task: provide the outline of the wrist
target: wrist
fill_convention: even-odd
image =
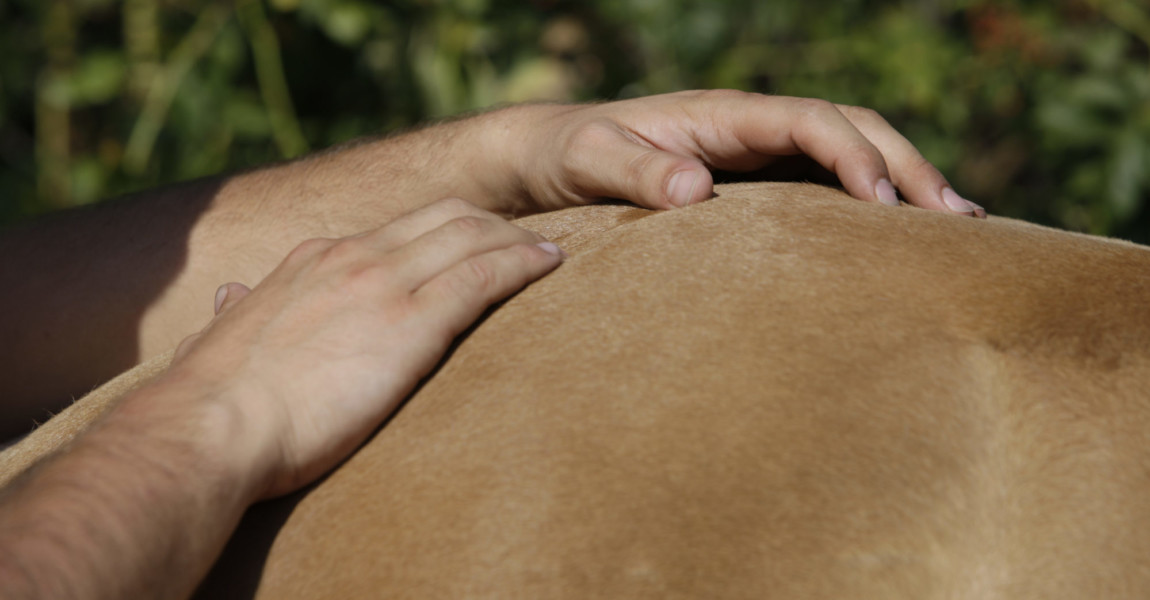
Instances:
[[[477,167],[470,170],[469,175],[481,177],[493,204],[482,207],[507,218],[512,218],[558,209],[570,204],[564,201],[555,202],[553,189],[556,174],[544,168],[548,163],[549,146],[554,142],[555,117],[578,109],[578,106],[555,104],[522,104],[501,109],[480,116],[473,129],[477,134],[473,147],[477,149]]]
[[[191,486],[213,496],[204,500],[215,504],[233,505],[241,511],[264,496],[269,484],[274,466],[268,436],[262,435],[237,404],[229,402],[223,391],[194,385],[166,375],[153,383],[129,395],[96,426],[91,436],[112,435],[121,440],[130,435],[140,455],[169,472],[176,473]]]
[[[143,388],[126,397],[61,452],[41,462],[5,491],[0,518],[0,548],[9,551],[0,558],[0,588],[25,591],[29,597],[58,597],[66,590],[76,597],[177,597],[190,595],[224,545],[249,505],[256,500],[261,486],[234,435],[225,435],[234,421],[210,402],[192,402],[163,382]]]

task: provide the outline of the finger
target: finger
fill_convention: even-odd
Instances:
[[[219,316],[250,293],[251,289],[244,285],[236,282],[229,282],[219,287],[216,292],[214,306],[215,315]]]
[[[384,251],[389,251],[404,245],[424,234],[454,219],[465,217],[480,217],[499,218],[494,215],[460,198],[445,198],[404,214],[383,227],[344,239],[371,237],[373,245]]]
[[[230,282],[219,287],[216,292],[214,300],[214,312],[217,317],[228,310],[251,292],[250,288],[242,284],[234,282]],[[173,361],[178,360],[188,353],[198,340],[211,324],[210,322],[205,329],[185,338],[177,347],[173,355]]]
[[[959,196],[938,169],[923,157],[916,147],[876,112],[865,108],[837,105],[838,109],[850,120],[853,125],[877,147],[886,159],[893,184],[899,189],[910,204],[924,208],[966,215],[985,217],[985,211],[976,209],[974,204]]]
[[[178,361],[190,351],[194,347],[195,343],[203,333],[196,333],[184,339],[177,347],[173,355],[172,361],[174,362]]]
[[[546,242],[539,244],[521,244],[470,257],[430,280],[413,294],[413,299],[426,310],[426,315],[439,326],[446,327],[449,337],[453,338],[473,323],[488,306],[507,297],[557,267],[563,260],[562,251],[553,244]]]
[[[422,235],[390,253],[387,259],[394,269],[392,274],[398,284],[413,291],[438,275],[458,264],[475,256],[516,245],[533,245],[547,242],[542,236],[511,224],[493,215],[482,217],[471,216],[454,219]]]
[[[645,207],[657,209],[667,209],[685,206],[711,197],[713,193],[713,179],[707,167],[698,159],[661,150],[635,134],[624,131],[614,124],[606,121],[586,125],[572,137],[569,159],[565,164],[574,194],[578,196],[618,198],[628,200]]]
[[[830,102],[815,99],[778,97],[724,91],[722,96],[704,94],[696,97],[692,113],[712,114],[710,135],[700,136],[699,152],[709,157],[708,162],[717,168],[740,170],[762,167],[772,157],[799,154],[805,154],[836,175],[849,193],[858,199],[898,206],[898,201],[883,154]],[[758,160],[747,160],[748,151],[758,156]]]

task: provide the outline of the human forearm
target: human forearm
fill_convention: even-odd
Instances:
[[[16,482],[0,498],[0,588],[5,598],[186,598],[206,572],[260,486],[252,471],[235,467],[246,449],[235,447],[244,438],[228,430],[226,414],[203,411],[204,403],[192,403],[146,390],[130,398],[71,447]]]
[[[312,238],[341,238],[383,225],[403,214],[446,197],[459,197],[492,212],[509,214],[521,203],[506,193],[516,179],[502,153],[501,111],[445,123],[395,137],[361,141],[296,161],[222,179],[216,193],[187,236],[187,261],[164,295],[149,305],[141,318],[139,335],[141,359],[166,350],[203,325],[212,316],[204,297],[226,280],[255,285],[301,241]]]
[[[28,430],[33,420],[144,359],[173,346],[211,318],[209,295],[226,280],[256,284],[301,240],[316,237],[338,238],[375,227],[413,208],[447,196],[458,196],[503,213],[515,210],[517,199],[505,190],[514,187],[501,160],[501,113],[491,113],[394,137],[329,151],[299,161],[241,174],[198,181],[87,209],[0,235],[0,327],[0,361],[7,367],[0,370],[0,439]]]

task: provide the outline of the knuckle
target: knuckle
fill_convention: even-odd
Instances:
[[[439,287],[440,293],[444,299],[449,299],[452,304],[461,302],[465,305],[471,305],[478,299],[482,300],[490,294],[497,282],[497,276],[491,266],[476,258],[472,258],[460,264],[459,267],[443,275]]]
[[[451,236],[461,236],[470,241],[481,239],[493,229],[493,223],[488,219],[477,216],[464,216],[450,220],[447,225],[450,229]]]
[[[937,170],[933,163],[920,154],[916,153],[909,161],[910,170],[921,173],[924,172],[941,178],[941,174]]]
[[[365,244],[360,237],[340,240],[331,244],[320,253],[320,260],[325,263],[338,264],[353,261],[364,253],[365,249]]]
[[[795,109],[800,118],[824,120],[831,114],[838,111],[834,104],[826,100],[817,98],[800,98],[795,100]]]
[[[705,102],[722,103],[742,101],[751,98],[756,95],[747,92],[731,89],[711,89],[701,91],[697,97],[698,100]]]
[[[876,176],[891,177],[886,159],[879,149],[864,139],[850,141],[842,144],[837,151],[837,164],[841,166],[849,163],[861,171]]]
[[[284,262],[293,263],[299,263],[310,259],[318,255],[323,252],[333,244],[332,240],[321,238],[314,238],[303,241],[290,251]]]
[[[602,148],[616,137],[615,127],[611,122],[604,119],[596,119],[579,125],[569,136],[566,145],[569,153],[580,153],[588,151],[595,151]]]
[[[871,163],[871,167],[877,172],[884,173],[887,178],[894,177],[890,172],[890,166],[887,162],[886,157],[876,148],[872,145],[862,145],[857,152],[857,156],[868,156]]]
[[[635,194],[642,187],[642,183],[645,177],[649,176],[655,179],[662,179],[670,173],[655,173],[651,166],[656,162],[659,155],[657,151],[648,151],[639,153],[627,160],[623,167],[624,176],[629,188],[633,189],[631,194]]]
[[[846,148],[849,154],[854,156],[865,157],[877,165],[885,164],[885,159],[880,151],[871,143],[863,138],[846,144]]]
[[[560,146],[563,158],[559,163],[558,177],[562,181],[581,181],[598,179],[597,173],[600,169],[596,157],[602,154],[604,148],[612,148],[619,139],[619,132],[614,123],[603,117],[577,124],[569,133],[561,138]]]
[[[351,265],[338,273],[332,281],[336,288],[348,292],[357,297],[376,298],[381,294],[385,294],[394,301],[393,294],[388,293],[395,278],[394,267],[386,262],[365,262]]]
[[[499,282],[499,274],[492,264],[478,258],[473,258],[465,261],[465,270],[467,282],[466,287],[474,293],[485,296],[496,288]]]
[[[856,110],[860,111],[862,118],[877,124],[887,125],[888,124],[884,116],[875,109],[864,107],[856,107]]]
[[[886,124],[885,118],[876,110],[866,107],[843,105],[845,106],[838,106],[838,109],[853,120],[857,120],[870,123],[879,124]]]

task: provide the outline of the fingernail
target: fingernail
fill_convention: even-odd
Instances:
[[[901,206],[892,182],[885,178],[881,178],[875,187],[875,195],[880,202],[888,206],[896,207]]]
[[[942,192],[942,198],[947,207],[954,212],[965,213],[973,213],[975,209],[973,204],[967,201],[960,196],[951,188],[947,187]]]
[[[228,285],[224,284],[219,287],[215,295],[214,308],[215,314],[219,314],[220,310],[228,295]]]
[[[680,171],[672,176],[668,185],[667,194],[670,201],[675,207],[684,207],[691,201],[699,178],[699,173],[695,171]]]
[[[543,242],[536,244],[537,246],[550,254],[566,258],[568,257],[567,253],[565,252],[555,244],[550,242]]]
[[[983,219],[987,218],[987,211],[981,206],[973,202],[967,201],[974,209],[975,216],[979,218]]]

